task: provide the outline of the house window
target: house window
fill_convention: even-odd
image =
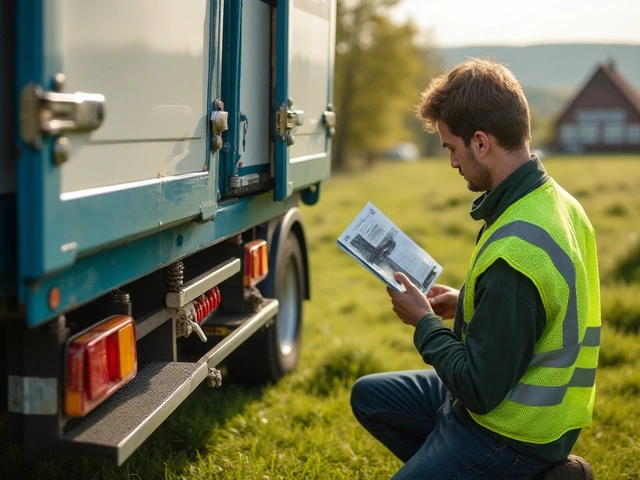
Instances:
[[[623,122],[615,121],[610,121],[604,124],[604,140],[605,144],[620,144],[624,143],[625,124]]]
[[[640,143],[640,123],[632,123],[634,124],[629,124],[627,130],[627,139],[628,143],[635,144],[636,144]]]
[[[565,145],[571,145],[577,142],[578,138],[576,125],[568,123],[561,125],[560,136],[561,143]]]
[[[576,113],[578,123],[601,122],[623,122],[626,118],[626,112],[621,109],[587,109],[583,108],[578,110]]]
[[[612,109],[610,110],[605,110],[603,113],[603,119],[607,122],[618,122],[618,123],[626,121],[626,111],[619,109]]]
[[[586,123],[597,122],[601,120],[604,112],[602,110],[586,109],[581,109],[576,112],[577,123],[581,124]]]
[[[599,124],[596,122],[581,122],[579,125],[579,136],[581,143],[588,145],[589,144],[594,144],[598,143],[599,138],[598,131]]]
[[[627,112],[622,109],[580,109],[576,111],[576,116],[580,142],[585,145],[591,145],[596,144],[602,141],[606,144],[619,144],[624,143],[626,130],[625,124],[626,120]]]

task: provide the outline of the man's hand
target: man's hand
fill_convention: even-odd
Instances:
[[[459,290],[443,285],[436,284],[431,288],[427,294],[428,301],[429,301],[434,312],[435,313],[445,319],[454,318],[459,295]]]
[[[405,292],[399,292],[387,286],[387,291],[392,300],[393,310],[404,323],[411,325],[415,327],[420,319],[425,315],[434,312],[426,296],[402,273],[396,272],[393,277],[405,286]]]

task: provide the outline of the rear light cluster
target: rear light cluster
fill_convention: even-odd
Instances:
[[[266,240],[255,240],[245,244],[244,273],[243,282],[245,287],[253,287],[265,278],[267,277],[269,268],[268,267],[268,252]]]
[[[67,415],[74,417],[84,416],[117,390],[135,377],[137,373],[137,360],[135,322],[131,317],[119,315],[110,318],[71,341],[67,349],[66,359],[67,367],[65,408]]]
[[[221,302],[221,296],[219,288],[216,286],[205,293],[197,299],[192,302],[195,310],[195,320],[198,324],[213,311],[218,308]]]

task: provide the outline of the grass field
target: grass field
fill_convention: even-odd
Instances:
[[[305,304],[303,351],[298,369],[276,385],[260,389],[244,390],[229,384],[215,390],[202,385],[120,469],[105,461],[52,456],[34,466],[23,463],[18,450],[4,443],[0,447],[0,478],[83,479],[377,479],[388,478],[402,465],[357,424],[349,408],[350,385],[361,375],[377,371],[426,367],[412,345],[412,330],[393,315],[384,286],[338,248],[334,240],[369,199],[445,266],[439,283],[461,285],[479,225],[468,216],[469,204],[475,195],[467,191],[464,180],[443,159],[412,163],[379,164],[361,174],[336,175],[322,187],[320,204],[305,209],[312,268],[312,300]],[[584,430],[573,452],[590,460],[598,479],[640,479],[640,347],[639,340],[640,319],[640,156],[550,158],[544,162],[550,174],[582,203],[597,230],[602,290],[603,339],[597,381],[598,393],[593,423]]]

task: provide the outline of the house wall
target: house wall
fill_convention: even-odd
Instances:
[[[556,126],[556,144],[562,151],[585,152],[640,151],[640,113],[601,68],[586,86],[559,120]]]

